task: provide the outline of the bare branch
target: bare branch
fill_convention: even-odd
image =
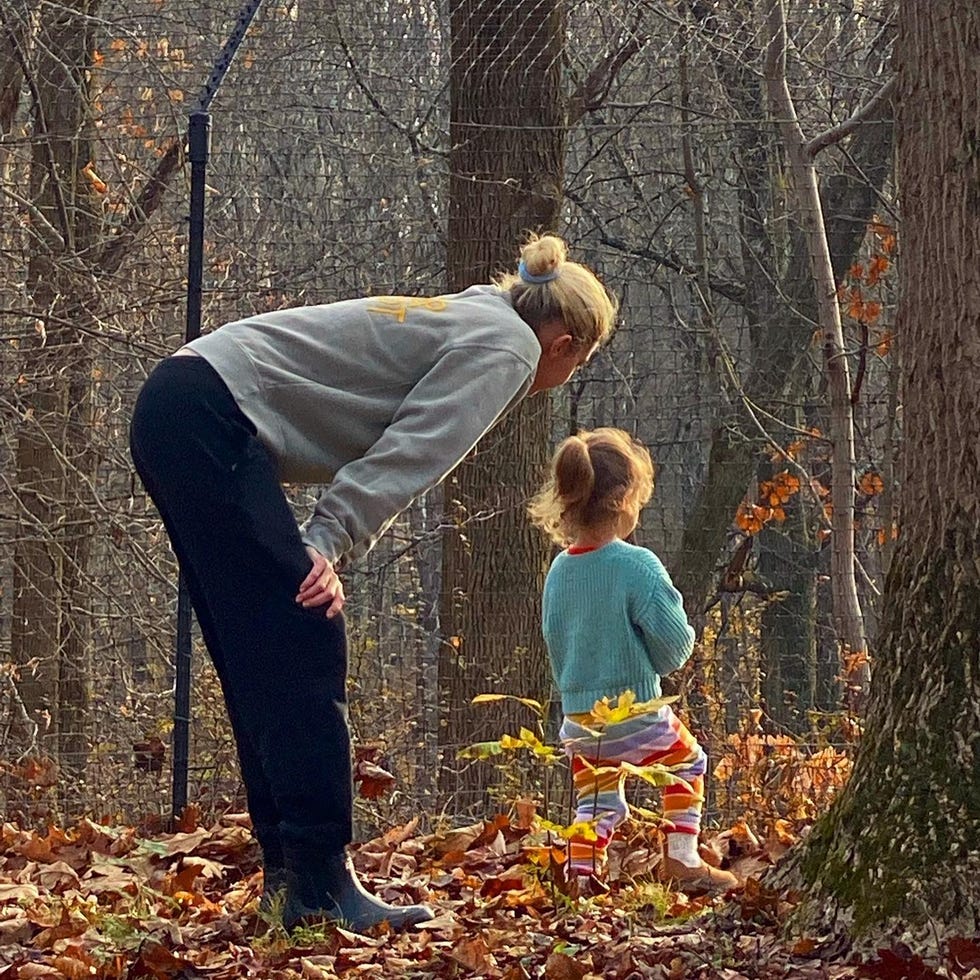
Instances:
[[[175,139],[160,159],[154,172],[144,185],[138,197],[127,213],[118,232],[103,248],[95,265],[97,275],[111,274],[119,268],[129,247],[152,215],[161,204],[164,192],[172,175],[177,169],[183,158],[183,140]]]
[[[600,108],[609,92],[618,73],[628,60],[644,48],[647,38],[632,35],[618,49],[608,54],[590,73],[569,99],[567,122],[570,127],[579,122],[586,112]]]
[[[893,75],[871,99],[856,110],[848,119],[836,126],[831,128],[809,141],[805,146],[803,151],[806,157],[811,160],[823,149],[830,145],[835,144],[853,133],[863,122],[872,117],[879,107],[890,99],[894,93],[897,86],[897,76]]]

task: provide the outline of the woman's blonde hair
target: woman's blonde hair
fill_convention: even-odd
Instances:
[[[592,271],[579,263],[568,260],[566,242],[554,235],[531,235],[521,249],[519,271],[498,277],[494,283],[509,293],[515,310],[536,331],[548,322],[560,319],[579,346],[590,347],[605,340],[613,332],[619,304]]]
[[[564,440],[554,454],[549,478],[543,488],[531,501],[528,509],[532,523],[544,530],[552,540],[563,546],[574,540],[583,532],[612,532],[624,537],[633,530],[640,512],[652,495],[654,483],[654,467],[648,450],[622,429],[605,427],[579,433]]]

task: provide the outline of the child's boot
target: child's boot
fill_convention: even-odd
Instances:
[[[286,867],[287,894],[282,923],[289,930],[303,923],[329,920],[356,932],[362,932],[385,921],[395,930],[433,919],[433,912],[425,905],[395,906],[382,901],[365,889],[358,878],[349,857],[344,852],[328,856],[293,854],[287,852]]]
[[[667,845],[661,865],[664,883],[673,883],[677,889],[686,893],[694,892],[698,893],[719,894],[738,886],[739,882],[736,876],[730,872],[706,864],[700,856],[697,849],[697,834],[667,833]]]

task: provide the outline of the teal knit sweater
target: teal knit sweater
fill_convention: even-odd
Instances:
[[[575,554],[564,551],[555,558],[547,576],[543,593],[543,629],[554,676],[565,714],[590,711],[595,701],[608,696],[612,701],[629,688],[640,702],[661,696],[661,677],[682,666],[692,654],[694,634],[684,611],[681,597],[660,560],[649,550],[616,539],[596,550]]]

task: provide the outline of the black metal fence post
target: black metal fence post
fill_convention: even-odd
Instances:
[[[208,109],[235,55],[262,0],[248,0],[242,8],[232,31],[189,117],[187,143],[191,174],[185,343],[200,336],[202,317],[203,267],[205,219],[205,186],[210,147],[211,118]],[[178,585],[177,636],[176,640],[173,746],[172,811],[174,819],[179,818],[187,805],[190,746],[190,695],[192,668],[191,605],[185,579],[181,574]]]

